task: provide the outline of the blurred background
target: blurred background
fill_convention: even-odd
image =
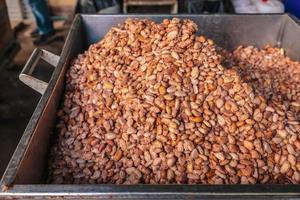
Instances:
[[[65,39],[74,16],[78,13],[93,14],[192,14],[237,14],[246,13],[250,14],[273,13],[282,13],[289,12],[300,19],[300,0],[189,0],[47,0],[0,0],[0,30],[2,34],[0,38],[0,149],[0,178],[7,164],[40,98],[40,95],[19,81],[18,76],[24,65],[35,47],[40,47],[56,54],[60,55]],[[50,79],[49,75],[53,68],[48,64],[41,62],[38,67],[36,76],[41,77],[45,80]]]

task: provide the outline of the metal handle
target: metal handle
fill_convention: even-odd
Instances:
[[[48,85],[48,83],[47,83],[32,76],[31,76],[40,58],[50,64],[54,67],[56,67],[59,61],[60,57],[54,54],[43,49],[36,48],[31,55],[29,59],[25,65],[19,76],[19,79],[24,83],[41,94],[43,95]]]

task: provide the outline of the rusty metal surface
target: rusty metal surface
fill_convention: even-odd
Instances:
[[[61,100],[64,87],[64,74],[72,58],[83,51],[92,43],[96,42],[106,34],[110,27],[122,22],[129,17],[150,18],[156,21],[173,17],[168,15],[77,15],[73,23],[59,60],[48,85],[45,90],[12,158],[0,183],[3,190],[0,194],[0,198],[47,198],[56,197],[78,199],[106,198],[119,199],[142,199],[147,198],[154,199],[174,199],[183,198],[187,199],[208,198],[222,199],[227,198],[285,198],[300,198],[300,185],[129,185],[46,185],[47,167],[47,160],[49,148],[49,139],[52,133],[57,109]],[[300,43],[294,42],[299,38],[300,26],[288,15],[178,15],[179,18],[188,18],[194,20],[199,26],[199,33],[204,34],[213,39],[223,48],[232,49],[239,45],[253,45],[261,47],[267,44],[284,47],[288,55],[295,59],[300,61]]]
[[[38,92],[43,95],[48,85],[49,84],[32,76],[32,74],[39,60],[42,59],[53,66],[54,67],[56,67],[60,58],[56,55],[51,53],[48,51],[42,49],[36,48],[31,55],[20,74],[19,77],[20,80],[27,85]]]

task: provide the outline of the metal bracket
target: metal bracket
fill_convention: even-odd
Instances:
[[[56,67],[58,64],[60,57],[50,52],[43,49],[36,48],[31,55],[20,74],[19,77],[20,80],[27,85],[38,92],[43,95],[48,85],[48,83],[47,83],[32,76],[31,76],[40,58],[42,59],[54,67]]]

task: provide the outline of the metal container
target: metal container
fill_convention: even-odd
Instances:
[[[42,94],[42,96],[7,168],[1,181],[1,189],[0,198],[33,198],[60,197],[78,199],[108,198],[117,199],[143,199],[148,198],[162,199],[193,198],[266,198],[270,197],[277,198],[300,198],[300,185],[173,185],[106,185],[102,184],[96,185],[60,185],[46,184],[47,172],[47,163],[49,151],[49,145],[56,119],[56,114],[64,89],[64,76],[71,59],[86,49],[91,44],[102,38],[111,27],[122,22],[128,17],[149,18],[158,22],[165,18],[174,17],[169,15],[77,15],[73,23],[60,56],[56,56],[44,50],[35,49],[20,75],[20,80]],[[176,15],[180,18],[188,18],[199,24],[199,32],[216,41],[218,45],[230,50],[240,45],[251,45],[262,47],[268,44],[279,47],[283,47],[286,51],[287,55],[296,60],[300,61],[300,24],[289,15]],[[53,65],[55,69],[49,83],[37,79],[31,75],[40,58]]]

